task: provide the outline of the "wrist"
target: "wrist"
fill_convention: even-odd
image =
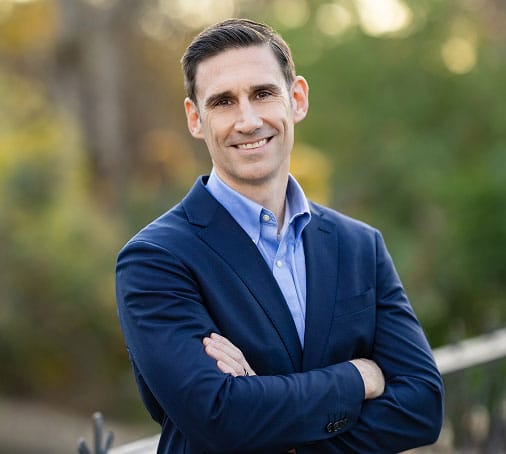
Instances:
[[[384,392],[385,383],[382,371],[374,361],[363,358],[358,358],[350,361],[358,370],[362,378],[364,386],[364,398],[365,400],[377,398]]]

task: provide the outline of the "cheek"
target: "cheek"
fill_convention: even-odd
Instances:
[[[294,116],[292,111],[289,106],[286,106],[282,103],[275,105],[271,105],[269,109],[268,108],[264,117],[265,119],[269,119],[269,123],[270,123],[278,129],[285,131],[289,131],[293,129],[294,121]]]
[[[203,126],[205,129],[205,134],[208,140],[215,142],[220,142],[226,139],[228,133],[233,126],[233,119],[227,119],[222,114],[219,118],[214,117],[206,120]]]
[[[287,118],[291,116],[291,110],[288,102],[280,101],[273,101],[271,102],[263,102],[258,109],[259,113],[266,118],[277,119]]]

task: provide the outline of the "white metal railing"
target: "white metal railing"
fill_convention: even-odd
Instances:
[[[506,328],[504,328],[490,333],[435,349],[434,354],[436,362],[442,375],[461,370],[498,359],[506,356]]]
[[[109,451],[110,454],[156,454],[157,450],[158,443],[160,435],[154,436],[138,440],[137,441],[114,448]]]
[[[487,334],[445,346],[437,348],[433,351],[436,363],[442,375],[461,370],[498,359],[506,357],[506,328]],[[110,450],[110,454],[156,454],[159,437],[159,435],[142,439]]]

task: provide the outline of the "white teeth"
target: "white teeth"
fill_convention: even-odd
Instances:
[[[236,146],[240,149],[251,149],[260,147],[267,143],[267,139],[263,139],[258,141],[257,142],[245,144],[240,144]]]

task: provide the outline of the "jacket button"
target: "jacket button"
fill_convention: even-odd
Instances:
[[[347,418],[343,418],[333,423],[333,431],[336,432],[343,429],[347,424],[348,423],[348,419]]]

